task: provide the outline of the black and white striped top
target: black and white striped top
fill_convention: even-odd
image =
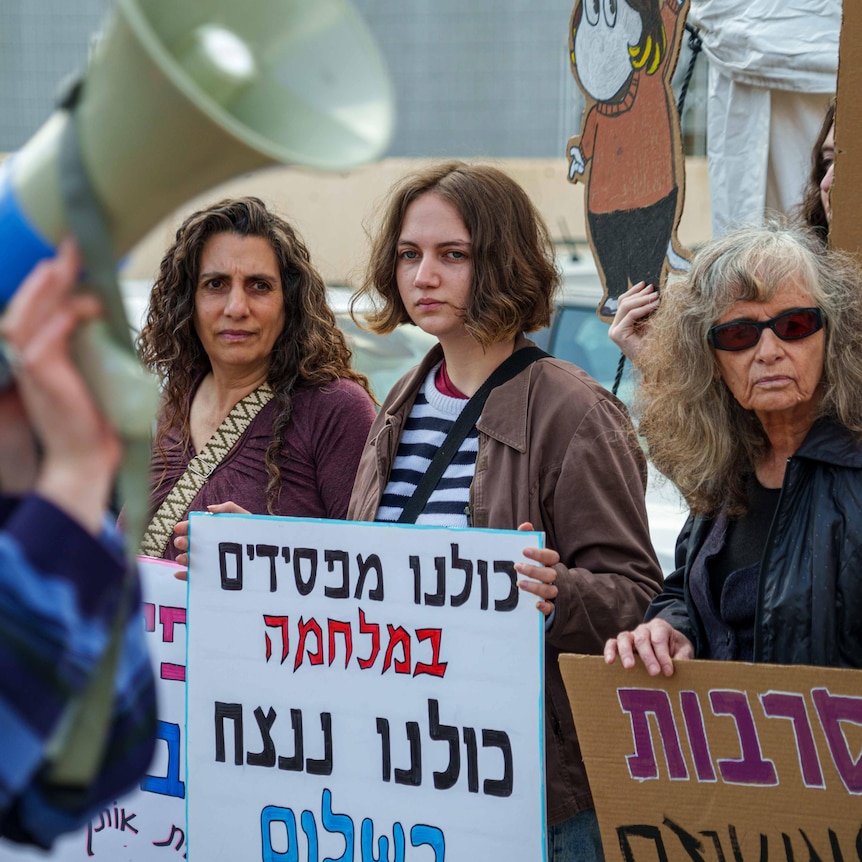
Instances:
[[[407,501],[412,495],[438,449],[468,401],[445,395],[438,390],[435,381],[440,362],[428,374],[418,394],[404,427],[388,483],[384,491],[376,517],[377,521],[397,522]],[[469,489],[473,479],[478,448],[478,431],[474,426],[468,434],[429,498],[416,523],[437,526],[464,527],[469,526],[466,511],[469,501]]]

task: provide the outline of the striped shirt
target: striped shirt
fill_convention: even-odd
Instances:
[[[384,491],[376,517],[377,521],[393,522],[397,520],[452,426],[469,400],[445,395],[437,389],[436,378],[441,362],[430,370],[417,396],[402,433],[388,483]],[[473,480],[478,449],[478,430],[474,427],[470,431],[430,496],[416,522],[425,525],[459,527],[469,527],[466,511],[469,503],[469,490]]]

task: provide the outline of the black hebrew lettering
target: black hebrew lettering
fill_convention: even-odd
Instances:
[[[254,709],[254,714],[261,736],[263,747],[259,753],[247,752],[246,763],[251,766],[273,767],[276,763],[276,757],[275,746],[270,731],[277,715],[271,706],[265,716],[261,707],[259,706]]]
[[[395,783],[413,786],[420,786],[422,778],[421,749],[421,742],[419,726],[418,722],[412,721],[406,723],[406,731],[410,746],[410,758],[411,764],[409,769],[394,768]]]
[[[741,850],[736,827],[732,824],[728,826],[728,833],[735,862],[743,862],[743,856]],[[767,862],[768,858],[768,839],[766,835],[760,833],[760,862]]]
[[[626,862],[635,862],[636,856],[631,842],[631,838],[643,839],[654,842],[656,854],[660,862],[668,862],[667,854],[659,827],[645,824],[635,825],[618,826],[616,830],[621,851]],[[651,852],[647,858],[655,858]]]
[[[414,604],[419,605],[421,604],[421,567],[419,557],[415,555],[409,555],[409,564],[414,576]]]
[[[444,557],[435,557],[435,566],[437,578],[437,588],[435,593],[425,593],[425,604],[434,607],[439,607],[445,605],[446,581],[446,562]]]
[[[685,851],[694,862],[704,862],[703,851],[704,847],[702,842],[695,836],[666,816],[663,821],[663,825],[674,833]]]
[[[464,743],[467,750],[467,766],[468,792],[473,793],[479,793],[478,752],[477,738],[475,728],[471,727],[463,727],[463,734]]]
[[[384,597],[384,587],[382,565],[378,554],[371,554],[367,558],[363,558],[361,554],[357,554],[357,564],[359,569],[359,573],[354,598],[361,599],[363,590],[365,585],[365,581],[369,571],[374,570],[377,575],[377,586],[368,592],[368,599],[376,601],[383,601]]]
[[[495,600],[495,610],[502,612],[512,611],[517,607],[519,598],[519,592],[517,584],[517,575],[515,570],[513,561],[505,560],[494,560],[494,572],[508,575],[510,582],[509,594],[505,599],[499,600]]]
[[[434,787],[438,790],[449,790],[458,784],[461,772],[460,735],[462,731],[466,754],[467,788],[469,793],[479,793],[480,786],[477,732],[474,727],[460,727],[441,723],[439,702],[435,699],[428,699],[428,731],[431,742],[442,742],[448,746],[448,763],[446,769],[432,772]],[[514,784],[514,767],[511,743],[507,733],[501,730],[481,729],[482,748],[498,748],[502,756],[502,777],[486,777],[482,786],[485,795],[501,798],[512,796]],[[410,769],[395,769],[395,782],[418,787],[422,779],[422,749],[419,722],[405,722],[406,732],[410,745]],[[382,781],[390,782],[392,769],[390,725],[388,720],[382,717],[376,717],[377,732],[381,738],[382,764]],[[435,762],[440,762],[439,754],[434,756]]]
[[[325,776],[331,775],[333,766],[332,740],[331,713],[325,712],[320,714],[320,719],[324,742],[324,756],[319,759],[308,758],[306,761],[306,770],[308,774]]]
[[[382,780],[388,783],[391,779],[391,756],[390,733],[389,723],[387,719],[382,717],[376,717],[376,723],[377,731],[381,738],[382,760]]]
[[[295,548],[293,555],[293,564],[294,576],[297,590],[300,595],[305,596],[310,594],[314,588],[317,576],[318,552],[316,548]],[[307,579],[303,578],[302,571],[302,562],[307,560],[309,572]]]
[[[439,705],[437,699],[428,699],[429,721],[429,732],[432,741],[442,741],[449,744],[449,762],[446,770],[433,772],[434,785],[436,789],[447,789],[452,787],[457,783],[460,772],[460,751],[459,732],[457,726],[447,725],[441,725],[439,719]]]
[[[291,721],[294,737],[294,754],[290,757],[278,756],[278,768],[282,770],[291,771],[302,771],[304,763],[304,751],[302,711],[293,707],[290,711],[291,715]]]
[[[475,562],[475,575],[473,561],[460,556],[460,549],[458,543],[451,543],[450,548],[451,563],[444,557],[434,557],[434,566],[436,581],[434,592],[423,592],[422,583],[422,562],[418,555],[409,555],[409,565],[413,573],[414,587],[414,604],[419,605],[423,603],[431,607],[439,607],[445,605],[447,592],[447,564],[454,571],[460,571],[464,578],[463,587],[449,597],[450,606],[457,607],[465,605],[470,598],[474,579],[478,579],[480,592],[480,609],[488,610],[490,601],[489,562],[481,559]],[[508,582],[506,586],[507,591],[505,596],[494,600],[494,610],[500,612],[510,611],[517,607],[520,597],[517,585],[517,574],[512,560],[494,560],[493,565],[493,573],[505,575]]]
[[[453,569],[463,569],[465,581],[464,588],[459,594],[450,597],[450,604],[454,607],[460,606],[466,603],[469,598],[471,591],[473,575],[473,564],[471,560],[459,558],[459,545],[453,542],[450,547],[451,549],[451,565]]]
[[[279,549],[276,545],[256,544],[255,550],[258,557],[269,558],[270,562],[270,592],[276,592],[277,588],[276,558],[279,553]]]
[[[327,585],[324,590],[326,597],[334,599],[344,599],[349,598],[350,593],[349,588],[349,558],[347,552],[342,550],[327,550],[324,551],[324,559],[327,564],[328,572],[334,572],[336,563],[340,564],[341,570],[341,585],[336,587]]]
[[[242,590],[243,579],[242,564],[242,547],[239,543],[231,542],[220,542],[218,546],[221,586],[222,590]],[[234,561],[233,565],[229,568],[228,557],[232,557]]]
[[[488,562],[480,559],[477,563],[477,572],[480,582],[480,609],[487,610],[489,606],[489,591]]]
[[[225,736],[224,725],[226,720],[232,720],[234,724],[234,763],[239,766],[243,764],[242,754],[244,745],[243,740],[243,728],[242,705],[237,703],[228,704],[216,701],[214,707],[216,751],[215,762],[225,762]]]
[[[714,851],[717,862],[725,862],[725,855],[718,832],[714,830],[703,830],[701,834],[712,841]]]

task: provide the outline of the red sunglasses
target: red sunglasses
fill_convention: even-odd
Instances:
[[[821,310],[815,307],[789,310],[773,318],[763,321],[741,321],[725,323],[712,327],[709,331],[709,341],[715,349],[729,351],[745,350],[757,344],[764,329],[770,328],[778,338],[787,341],[803,339],[823,328],[823,318]]]

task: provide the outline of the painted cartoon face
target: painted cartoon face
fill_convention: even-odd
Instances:
[[[578,76],[582,89],[591,97],[600,102],[611,101],[624,86],[633,72],[629,48],[639,42],[643,27],[641,16],[624,0],[582,0],[582,16],[574,37],[574,53]]]

